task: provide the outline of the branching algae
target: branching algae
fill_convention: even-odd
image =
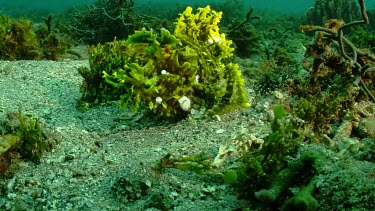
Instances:
[[[83,67],[79,68],[79,73],[83,76],[84,80],[81,90],[83,95],[79,102],[103,102],[109,100],[118,100],[121,107],[129,106],[136,112],[140,107],[144,106],[165,116],[186,115],[193,109],[217,109],[229,106],[233,108],[245,106],[247,101],[244,89],[244,82],[238,65],[225,61],[233,55],[232,41],[226,39],[225,34],[220,33],[218,24],[223,13],[214,11],[208,6],[204,8],[199,8],[196,14],[192,13],[193,9],[188,6],[177,21],[173,36],[167,29],[161,29],[160,35],[145,29],[136,32],[125,41],[118,41],[89,47],[90,69]]]

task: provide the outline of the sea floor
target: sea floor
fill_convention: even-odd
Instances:
[[[4,115],[8,112],[17,112],[20,104],[24,113],[36,116],[43,125],[53,131],[54,137],[58,143],[51,151],[46,153],[41,164],[36,165],[28,161],[21,161],[13,177],[1,180],[0,209],[11,210],[178,210],[229,210],[239,210],[249,206],[248,202],[239,198],[233,186],[224,184],[220,179],[207,175],[199,175],[192,172],[166,168],[163,172],[156,172],[153,168],[163,156],[171,152],[175,157],[195,155],[204,152],[216,156],[220,146],[227,142],[234,133],[245,129],[253,132],[258,137],[270,130],[269,124],[272,119],[272,109],[271,105],[280,94],[278,91],[264,98],[257,96],[248,88],[249,99],[253,99],[250,107],[233,111],[215,118],[196,121],[188,119],[173,123],[157,122],[145,122],[143,116],[119,108],[115,101],[83,111],[76,109],[76,100],[82,95],[79,91],[82,79],[76,68],[89,65],[88,60],[67,60],[59,62],[45,61],[0,61],[0,114]],[[372,179],[370,185],[375,183]]]
[[[31,162],[21,162],[17,171],[12,178],[2,181],[3,187],[0,203],[1,208],[17,210],[152,210],[160,209],[189,210],[232,210],[245,206],[246,202],[238,199],[233,188],[209,176],[203,176],[190,172],[168,169],[161,174],[151,169],[168,152],[176,156],[193,155],[203,152],[217,153],[219,147],[235,131],[254,123],[263,124],[260,114],[256,114],[249,109],[238,110],[222,116],[218,119],[212,119],[197,121],[186,120],[170,124],[140,123],[137,114],[119,109],[117,103],[113,102],[84,111],[79,111],[76,107],[76,101],[80,96],[79,87],[83,78],[77,73],[77,67],[89,65],[87,60],[57,62],[49,61],[0,61],[0,113],[16,112],[21,104],[24,113],[33,115],[53,132],[58,143],[52,151],[46,153],[41,164],[36,165]],[[150,185],[147,196],[120,196],[113,188],[120,177],[122,186],[135,189],[140,182]],[[133,190],[136,195],[138,190]]]

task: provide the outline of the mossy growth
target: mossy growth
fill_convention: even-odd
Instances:
[[[309,140],[309,135],[310,131],[296,118],[289,114],[282,104],[276,104],[273,109],[273,114],[274,118],[270,125],[271,132],[264,138],[264,143],[260,145],[254,144],[254,147],[250,149],[246,148],[246,144],[240,145],[243,149],[236,165],[237,180],[240,187],[241,195],[246,198],[254,198],[254,193],[255,191],[266,187],[266,185],[272,182],[272,178],[275,178],[277,174],[288,166],[288,158],[296,156],[301,144]]]
[[[338,55],[330,53],[323,53],[321,57],[314,59],[310,80],[293,87],[296,97],[297,95],[296,101],[293,106],[294,113],[297,117],[302,119],[307,123],[314,133],[317,142],[320,142],[320,139],[323,134],[329,135],[332,131],[332,124],[335,123],[341,122],[348,113],[349,110],[352,109],[356,102],[364,99],[365,93],[357,86],[356,78],[353,74],[354,71],[348,62],[342,60],[342,57]]]
[[[173,158],[171,153],[169,153],[159,160],[159,161],[153,168],[154,171],[160,172],[164,169],[168,168],[172,168],[181,170],[186,171],[190,171],[194,172],[198,174],[207,175],[218,175],[213,169],[211,158],[211,157],[203,153],[190,156],[174,157]]]
[[[50,60],[57,61],[62,54],[71,52],[74,54],[71,50],[68,50],[74,42],[74,41],[67,30],[65,25],[58,22],[52,16],[48,16],[48,18],[42,18],[45,24],[39,25],[35,30],[38,39],[40,50],[42,54],[44,59]],[[80,57],[80,55],[77,56]]]
[[[288,166],[288,157],[296,155],[302,143],[308,138],[307,131],[292,117],[289,115],[282,104],[276,104],[273,109],[274,119],[270,125],[271,131],[262,145],[254,142],[251,149],[246,146],[245,142],[240,143],[237,147],[241,148],[240,152],[236,150],[233,150],[232,146],[224,147],[221,153],[213,160],[212,157],[203,153],[191,156],[174,158],[170,152],[158,161],[153,170],[161,171],[166,168],[172,168],[187,171],[192,171],[199,174],[209,175],[215,177],[221,177],[226,184],[240,184],[244,194],[250,194],[253,196],[254,191],[265,187],[266,184],[272,181],[271,179]],[[222,162],[218,161],[217,157],[224,157],[228,155],[227,152],[239,155],[236,159],[236,164],[221,172],[223,168],[219,168]]]
[[[57,61],[59,58],[59,56],[65,53],[70,45],[69,42],[69,37],[60,33],[55,32],[51,32],[44,38],[40,40],[40,46],[42,50],[43,55],[45,59],[50,60]]]
[[[247,58],[253,55],[260,53],[261,49],[260,45],[262,37],[261,35],[250,22],[256,19],[261,19],[257,16],[252,16],[253,8],[252,8],[246,13],[244,21],[239,19],[234,16],[236,15],[228,15],[228,13],[225,13],[228,18],[229,16],[231,20],[228,24],[228,37],[235,43],[236,47],[236,55],[240,57]],[[242,4],[237,1],[229,1],[223,5],[229,4],[227,5],[238,7],[238,4]],[[238,8],[237,11],[242,11],[244,10]],[[229,12],[229,13],[233,13],[233,11]],[[228,8],[225,9],[228,10]]]
[[[18,112],[18,119],[20,122],[20,127],[15,135],[20,137],[20,148],[19,152],[22,158],[28,159],[32,161],[37,164],[39,164],[44,153],[49,147],[50,149],[50,144],[46,141],[47,137],[45,133],[42,128],[42,126],[39,122],[37,118],[30,115],[23,115],[22,111],[22,107],[20,105]]]
[[[14,20],[5,15],[0,15],[0,60],[5,60],[28,59],[37,59],[41,57],[40,53],[38,49],[38,43],[37,38],[35,34],[32,30],[32,21],[22,18]]]
[[[103,77],[103,72],[106,72],[108,74],[112,74],[122,69],[124,65],[128,63],[134,54],[133,60],[135,59],[138,53],[134,48],[131,52],[127,45],[124,41],[119,41],[115,40],[115,41],[107,43],[103,45],[99,44],[96,46],[88,46],[88,50],[90,66],[90,69],[86,67],[79,67],[78,70],[79,74],[83,77],[83,81],[79,91],[83,94],[78,101],[78,107],[81,104],[100,102],[99,103],[108,101],[113,100],[117,100],[121,94],[125,94],[125,90],[121,91],[121,89],[115,87],[108,83],[106,83]]]
[[[5,15],[0,15],[0,60],[37,60],[41,59],[54,60],[58,60],[58,56],[59,56],[66,52],[72,40],[68,35],[61,33],[55,28],[51,28],[52,17],[49,18],[46,26],[42,25],[34,31],[33,28],[33,24],[31,20],[23,18],[13,19]]]
[[[375,47],[375,35],[373,31],[365,28],[363,27],[358,27],[355,31],[354,30],[350,36],[350,39],[356,47],[357,46],[359,47],[357,48],[365,49],[367,48],[373,51]]]
[[[197,14],[192,14],[192,7],[187,7],[176,23],[176,28],[173,36],[167,29],[161,29],[160,35],[144,29],[135,33],[125,41],[116,41],[102,45],[93,46],[89,47],[90,69],[83,67],[78,69],[84,80],[81,90],[84,96],[78,101],[101,102],[118,98],[121,107],[130,106],[135,112],[141,107],[147,107],[154,112],[167,116],[184,116],[189,113],[191,109],[204,108],[213,110],[225,107],[231,107],[246,106],[247,101],[244,89],[244,82],[237,64],[224,61],[224,59],[231,57],[234,50],[231,46],[232,42],[226,39],[224,34],[219,32],[218,23],[221,17],[221,12],[212,11],[209,6],[198,9]]]
[[[297,151],[301,144],[309,138],[306,133],[309,133],[299,121],[299,120],[290,115],[288,117],[286,110],[282,104],[276,104],[273,109],[274,119],[271,124],[272,132],[267,136],[264,144],[260,151],[260,162],[263,166],[263,170],[268,174],[272,174],[272,172],[278,171],[286,166],[286,162],[285,157],[295,155]]]
[[[53,147],[54,143],[49,138],[51,137],[49,132],[42,125],[37,118],[32,116],[28,114],[24,115],[22,111],[22,107],[20,105],[18,113],[13,112],[7,114],[5,118],[0,120],[0,127],[1,131],[0,140],[0,158],[3,161],[0,166],[1,170],[0,172],[5,173],[10,164],[9,160],[10,161],[14,158],[19,158],[32,161],[37,164],[39,164],[43,155],[45,151],[49,150]]]
[[[314,134],[315,138],[315,142],[321,142],[319,141],[323,134],[330,134],[332,131],[332,124],[335,123],[341,122],[347,113],[347,109],[352,107],[354,102],[354,98],[352,94],[345,92],[344,89],[342,93],[338,93],[337,91],[329,89],[327,91],[318,93],[314,95],[307,95],[305,99],[298,100],[294,106],[294,112],[297,117],[303,119],[309,126]]]
[[[324,153],[317,148],[311,147],[304,151],[300,152],[300,157],[297,159],[288,163],[288,166],[278,173],[274,178],[269,189],[263,189],[255,193],[256,198],[267,203],[273,203],[285,193],[287,189],[297,185],[301,182],[308,183],[304,187],[299,190],[294,196],[286,200],[283,205],[281,210],[317,210],[318,206],[317,200],[313,197],[316,187],[316,181],[315,177],[321,172],[324,165],[325,157]]]

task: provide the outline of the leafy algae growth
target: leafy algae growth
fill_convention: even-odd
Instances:
[[[20,105],[18,111],[19,112],[10,112],[5,115],[0,117],[0,178],[3,176],[10,176],[17,170],[17,163],[20,159],[29,160],[36,164],[40,164],[46,151],[50,151],[57,142],[51,130],[50,130],[40,123],[37,118],[29,114],[24,114]]]
[[[238,65],[227,61],[233,54],[232,41],[226,39],[225,34],[220,33],[218,24],[223,13],[214,11],[208,6],[204,8],[199,8],[196,14],[192,13],[193,9],[188,6],[177,21],[173,36],[168,30],[162,28],[159,34],[143,29],[131,36],[125,41],[115,41],[101,45],[89,46],[90,69],[81,66],[78,70],[84,79],[81,88],[82,96],[78,103],[104,102],[110,100],[118,100],[122,108],[129,106],[135,112],[142,107],[146,107],[155,112],[165,116],[186,115],[194,109],[211,109],[215,111],[224,107],[234,108],[246,106],[247,101],[244,86],[244,80],[241,76],[241,72]]]

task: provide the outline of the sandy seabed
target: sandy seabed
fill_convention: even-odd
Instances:
[[[253,115],[250,109],[238,110],[221,116],[220,121],[213,119],[197,121],[185,120],[176,123],[155,125],[141,123],[142,127],[133,127],[139,123],[136,115],[119,109],[115,101],[83,112],[76,109],[76,99],[80,98],[79,87],[83,78],[77,73],[77,67],[89,65],[87,60],[74,60],[58,62],[48,61],[0,61],[0,114],[4,115],[8,112],[16,112],[21,103],[24,114],[31,114],[36,117],[55,134],[59,143],[52,151],[46,153],[41,164],[36,165],[31,162],[20,162],[18,170],[13,177],[3,181],[0,202],[0,207],[4,209],[23,210],[158,210],[232,210],[245,206],[246,202],[239,200],[231,187],[209,176],[196,175],[192,172],[185,172],[169,168],[160,175],[151,169],[163,156],[170,152],[176,156],[197,154],[203,152],[217,153],[219,146],[235,131],[254,123],[261,124],[262,114]],[[129,196],[124,196],[114,189],[118,186],[129,189]],[[146,193],[135,190],[142,183],[150,186]]]

